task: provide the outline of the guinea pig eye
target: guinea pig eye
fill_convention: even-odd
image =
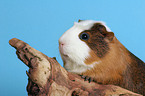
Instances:
[[[79,36],[80,39],[83,40],[88,40],[89,38],[89,34],[84,32],[85,33],[81,33]]]

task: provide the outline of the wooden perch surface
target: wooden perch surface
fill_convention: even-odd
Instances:
[[[14,38],[9,41],[10,45],[14,47],[17,50],[16,53],[19,59],[23,62],[29,67],[29,71],[27,72],[26,72],[29,78],[28,81],[27,89],[28,93],[29,96],[143,96],[138,94],[137,94],[117,86],[111,85],[101,85],[97,84],[94,82],[89,83],[88,81],[84,81],[81,77],[75,74],[68,72],[62,67],[60,65],[55,59],[47,57],[47,56],[33,48],[26,43],[18,39]]]

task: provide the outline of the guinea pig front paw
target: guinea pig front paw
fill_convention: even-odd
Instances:
[[[93,81],[93,79],[92,78],[88,76],[80,75],[82,79],[83,77],[84,81],[89,81],[89,83]]]

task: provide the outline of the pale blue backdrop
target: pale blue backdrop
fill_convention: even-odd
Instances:
[[[38,50],[51,57],[56,57],[58,61],[62,64],[61,58],[59,54],[58,45],[58,39],[66,30],[72,26],[74,21],[78,21],[78,19],[86,20],[89,19],[96,20],[101,21],[99,20],[105,21],[115,34],[118,39],[133,53],[144,61],[145,61],[145,0],[0,0],[0,96],[26,96],[27,94],[26,90],[27,82],[27,76],[25,72],[29,69],[18,59],[15,53],[15,49],[10,46],[7,42],[12,38],[18,38],[26,42]]]

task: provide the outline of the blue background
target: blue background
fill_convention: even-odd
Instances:
[[[115,34],[122,44],[123,44],[133,53],[144,61],[145,61],[145,0],[0,0],[0,77],[0,96],[26,96],[27,94],[26,88],[27,84],[27,76],[25,72],[29,69],[18,59],[15,53],[15,49],[10,46],[7,42],[12,38],[17,38],[22,40],[26,42],[36,49],[42,52],[50,57],[56,57],[58,61],[62,64],[61,58],[59,54],[58,45],[58,40],[61,35],[74,24],[72,23],[79,20],[78,19],[86,20],[89,19],[101,21],[105,21]]]

